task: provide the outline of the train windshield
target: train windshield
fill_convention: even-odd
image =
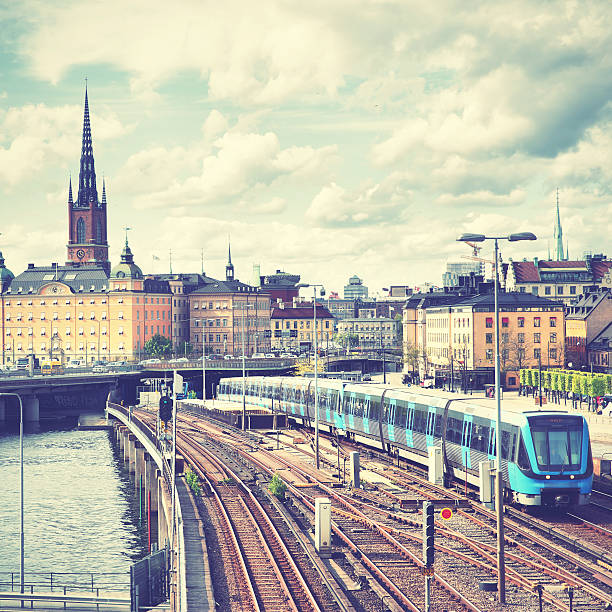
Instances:
[[[580,469],[582,448],[583,424],[581,417],[567,416],[545,416],[540,417],[528,417],[538,466],[540,470],[553,471],[576,470]]]

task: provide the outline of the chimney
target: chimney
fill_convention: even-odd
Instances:
[[[34,263],[28,263],[28,269],[27,267],[28,271],[30,269],[34,269],[35,266]]]

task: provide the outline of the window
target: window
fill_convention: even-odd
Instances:
[[[486,328],[492,328],[493,326],[493,318],[491,317],[487,317],[486,320]]]
[[[78,331],[79,336],[84,334],[84,330],[81,326]]]
[[[575,295],[576,293],[576,286],[570,286],[570,293],[571,295]]]
[[[493,350],[491,349],[486,349],[486,359],[490,361],[491,360],[493,359]]]
[[[541,325],[541,321],[540,317],[535,317],[533,321],[534,327],[540,327]]]
[[[53,314],[53,320],[58,320],[58,314],[59,313],[55,312]]]
[[[541,355],[541,351],[539,348],[535,348],[534,351],[534,359],[539,359]]]
[[[123,313],[121,310],[118,314],[118,319],[122,319],[124,318]]]
[[[76,233],[76,242],[80,244],[85,243],[86,238],[85,237],[85,223],[82,217],[80,217],[77,222]]]
[[[524,317],[518,317],[517,322],[518,320],[518,327],[520,328],[524,327],[525,320]]]
[[[558,286],[557,290],[557,294],[559,295],[563,295],[564,293],[564,287],[562,286]]]
[[[95,335],[95,327],[91,327],[90,330],[90,335]]]
[[[526,355],[526,352],[524,348],[519,348],[518,351],[518,355],[519,359],[524,360]]]
[[[549,321],[550,327],[556,327],[556,317],[550,317]]]
[[[536,295],[537,296],[539,292],[537,286],[532,286],[532,295]]]
[[[78,318],[79,320],[83,320],[84,316],[84,313],[83,312],[79,312],[78,314]]]
[[[491,333],[487,333],[486,336],[486,343],[488,344],[492,344],[493,342],[493,334]]]
[[[533,337],[534,343],[539,344],[541,340],[541,334],[539,333],[534,333]]]
[[[507,333],[503,333],[502,336],[502,342],[507,344],[509,340],[509,334]]]
[[[70,335],[71,333],[71,328],[69,327],[68,326],[65,330],[65,335]]]
[[[550,343],[556,343],[557,341],[557,334],[558,333],[554,332],[550,334]]]
[[[520,332],[517,334],[518,342],[519,343],[521,344],[525,342],[525,336],[524,332]]]
[[[41,320],[45,320],[45,313],[41,313]]]
[[[123,327],[119,327],[118,329],[118,333],[119,335],[123,335],[124,331]]]
[[[502,317],[502,327],[508,328],[507,327],[509,326],[509,319],[506,317]]]
[[[546,286],[545,289],[545,295],[551,295],[551,288],[550,286]]]

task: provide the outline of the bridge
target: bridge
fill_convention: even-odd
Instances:
[[[68,373],[45,375],[35,372],[31,376],[26,372],[2,373],[0,379],[0,430],[6,422],[16,423],[19,419],[19,400],[13,395],[6,396],[1,394],[18,394],[22,400],[25,423],[37,423],[41,418],[52,418],[60,415],[77,415],[84,412],[101,411],[109,395],[116,403],[137,404],[137,389],[147,379],[164,378],[176,369],[198,394],[202,394],[202,359],[183,361],[162,361],[155,363],[111,367],[105,372],[94,372],[90,369],[81,369]],[[206,392],[210,397],[221,377],[242,376],[242,360],[206,359]],[[295,360],[279,359],[245,359],[247,374],[269,375],[290,374],[295,364]]]

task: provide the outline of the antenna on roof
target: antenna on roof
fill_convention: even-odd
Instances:
[[[173,250],[169,249],[169,264],[170,274],[172,274],[172,251]]]

